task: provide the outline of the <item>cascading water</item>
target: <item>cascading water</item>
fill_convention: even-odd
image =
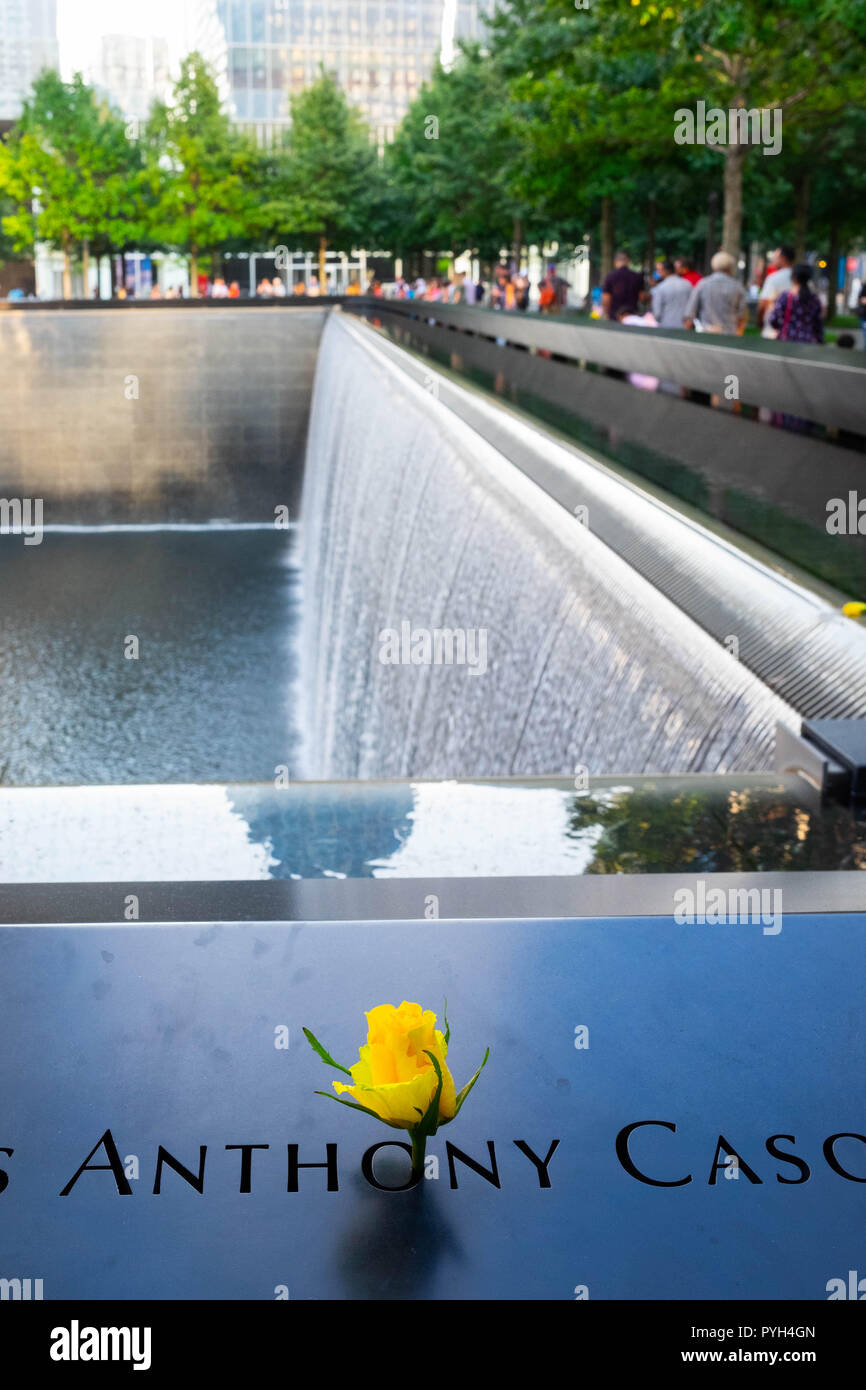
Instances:
[[[793,711],[694,622],[437,399],[433,373],[426,391],[384,355],[369,329],[332,314],[323,335],[314,390],[302,505],[304,592],[302,665],[305,712],[305,775],[310,778],[437,777],[591,773],[670,773],[769,769],[776,722],[795,722]],[[446,629],[467,639],[466,664],[436,664],[432,635]]]

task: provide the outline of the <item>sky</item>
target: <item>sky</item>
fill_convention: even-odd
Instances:
[[[57,0],[57,21],[62,76],[68,80],[74,71],[86,69],[95,57],[100,36],[104,34],[124,33],[140,36],[152,35],[168,38],[170,53],[176,53],[183,44],[185,6],[181,0],[134,0]]]

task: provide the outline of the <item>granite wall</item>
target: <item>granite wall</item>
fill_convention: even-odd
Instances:
[[[96,309],[75,313],[53,310],[0,313],[0,498],[43,498],[45,525],[139,522],[267,521],[277,505],[287,504],[294,516],[299,501],[311,392],[325,310],[277,307],[203,308],[159,306],[159,311]]]

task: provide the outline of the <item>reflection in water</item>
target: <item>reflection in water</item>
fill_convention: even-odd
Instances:
[[[431,1296],[442,1264],[448,1259],[462,1264],[464,1255],[450,1222],[445,1217],[430,1182],[424,1181],[405,1192],[381,1192],[373,1188],[358,1174],[355,1180],[355,1203],[352,1220],[340,1238],[336,1255],[337,1269],[350,1299],[422,1300]],[[406,1181],[408,1160],[395,1155],[378,1154],[375,1175],[380,1182],[396,1186]]]
[[[230,804],[247,822],[251,842],[267,846],[276,861],[269,874],[276,879],[327,877],[373,878],[376,862],[389,859],[408,839],[412,832],[413,790],[410,785],[374,786],[296,784],[281,790],[236,787],[229,790]]]
[[[641,781],[638,787],[619,785],[574,796],[568,837],[593,844],[593,858],[585,872],[597,874],[655,872],[750,872],[775,870],[866,869],[866,824],[854,820],[846,808],[829,802],[817,813],[792,796],[789,784],[756,786],[728,777],[715,786],[706,779]]]

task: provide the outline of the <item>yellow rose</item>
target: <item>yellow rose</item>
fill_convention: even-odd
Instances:
[[[350,1069],[335,1061],[307,1027],[302,1030],[322,1062],[350,1076],[352,1083],[333,1082],[336,1093],[316,1092],[338,1103],[361,1111],[395,1128],[406,1129],[411,1135],[412,1170],[417,1180],[423,1172],[426,1139],[437,1132],[438,1125],[451,1122],[458,1114],[488,1060],[489,1048],[485,1052],[481,1065],[458,1094],[446,1062],[450,1032],[446,1014],[444,1034],[436,1029],[436,1015],[418,1004],[404,1001],[398,1008],[383,1004],[367,1012],[368,1040],[359,1050],[359,1061]]]
[[[447,1043],[442,1033],[435,1029],[436,1015],[418,1004],[404,1001],[398,1009],[390,1005],[378,1006],[367,1013],[368,1027],[367,1043],[359,1048],[359,1061],[350,1070],[355,1085],[333,1082],[337,1095],[348,1092],[357,1103],[372,1111],[387,1124],[397,1128],[412,1129],[421,1122],[436,1092],[438,1077],[429,1053],[441,1064],[442,1088],[439,1107],[439,1123],[445,1123],[456,1114],[456,1095],[454,1081],[446,1065]]]

